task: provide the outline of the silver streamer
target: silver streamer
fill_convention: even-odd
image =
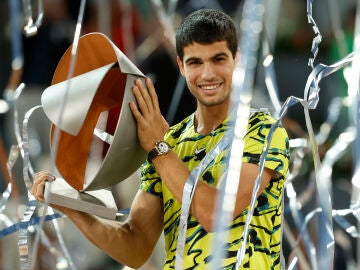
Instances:
[[[294,166],[292,171],[289,173],[286,185],[286,189],[289,201],[289,205],[288,206],[291,212],[293,218],[303,240],[304,246],[311,263],[312,267],[311,269],[319,269],[316,258],[316,249],[312,242],[309,233],[304,229],[305,227],[302,216],[300,213],[302,203],[300,199],[297,198],[295,190],[292,184],[293,179],[297,176],[301,166],[303,155],[304,157],[303,149],[309,146],[305,143],[297,143],[290,144],[291,147],[300,147],[295,151],[293,150],[292,154]],[[351,127],[346,132],[342,133],[337,141],[331,149],[327,153],[324,159],[323,164],[321,167],[321,174],[325,177],[324,181],[330,184],[331,173],[333,164],[339,159],[346,149],[346,148],[354,139],[354,131]],[[344,213],[344,211],[339,211],[333,210],[333,214],[334,220],[338,222],[346,231],[350,231],[351,229],[341,216],[339,216],[339,212]],[[290,264],[289,269],[294,266],[297,262],[305,263],[299,258],[298,262],[294,257]],[[294,249],[292,253],[295,253],[300,256],[296,245],[292,244]],[[309,198],[313,192],[313,187],[310,191],[308,188],[308,195],[304,195]],[[313,212],[308,215],[313,216]],[[289,237],[289,232],[285,235]],[[307,269],[302,265],[302,269]],[[320,211],[316,211],[316,213],[321,213]]]
[[[268,152],[272,138],[273,134],[278,126],[279,126],[281,120],[281,116],[279,120],[278,120],[272,125],[266,140],[266,145],[263,150],[259,164],[259,173],[255,181],[252,195],[250,205],[250,209],[246,217],[246,222],[244,228],[243,237],[244,241],[242,243],[241,247],[238,252],[237,259],[236,270],[240,267],[242,262],[245,255],[247,237],[248,237],[250,223],[253,216],[254,211],[258,192],[260,187],[262,174],[264,169],[266,156]]]
[[[30,269],[30,260],[29,255],[30,249],[28,241],[28,233],[29,223],[32,216],[36,208],[37,202],[37,201],[32,194],[28,191],[27,193],[28,199],[28,201],[25,212],[24,211],[23,217],[20,223],[20,226],[18,234],[18,243],[20,262],[20,269],[22,270],[26,270]]]
[[[17,102],[20,95],[25,86],[26,85],[22,84],[15,90],[14,103],[14,130],[19,149],[22,157],[24,161],[23,174],[24,172],[24,182],[27,189],[27,194],[28,202],[25,211],[21,220],[20,225],[18,237],[18,244],[20,260],[20,269],[29,269],[30,265],[29,252],[28,236],[28,232],[29,222],[35,210],[37,202],[33,195],[29,192],[32,186],[31,180],[28,174],[28,171],[34,172],[30,163],[31,162],[27,162],[29,159],[29,155],[28,142],[24,141],[20,133],[20,129],[18,121],[18,109]],[[26,125],[24,129],[26,132]],[[25,125],[27,122],[26,118]]]
[[[21,157],[25,160],[27,154],[25,152],[29,153],[28,152],[28,143],[29,142],[25,141],[25,146],[20,130],[18,111],[18,100],[22,92],[25,87],[25,84],[21,83],[19,86],[15,91],[14,100],[14,131],[18,147],[19,147],[21,155]],[[25,177],[24,180],[26,188],[29,190],[31,189],[32,185],[31,179],[27,176],[29,171],[32,175],[34,172],[34,170],[31,164],[32,163],[26,163],[24,167],[23,173]]]
[[[313,26],[313,30],[315,34],[315,36],[313,40],[311,51],[313,54],[313,58],[310,58],[309,61],[309,66],[314,67],[314,61],[317,55],[319,47],[319,43],[320,44],[322,40],[322,36],[312,15],[312,3],[315,1],[313,0],[307,0],[307,15],[308,23],[312,24]]]
[[[312,71],[306,85],[303,98],[309,102],[304,108],[305,119],[310,141],[314,165],[316,184],[318,193],[317,199],[322,210],[319,214],[318,221],[318,231],[321,232],[318,236],[317,243],[317,269],[330,269],[333,267],[334,251],[334,239],[332,222],[331,209],[332,209],[331,196],[327,180],[322,177],[321,173],[323,172],[317,147],[317,145],[310,118],[309,109],[313,109],[317,106],[319,98],[318,96],[319,90],[318,84],[321,79],[326,76],[337,70],[337,67],[342,67],[341,63],[336,67],[332,67],[330,68],[320,64],[314,67],[314,60],[317,54],[319,44],[322,38],[319,30],[312,16],[312,0],[307,0],[307,10],[308,22],[313,25],[313,30],[316,35],[313,40],[312,51],[314,57],[309,60],[309,64],[312,68]],[[349,59],[351,57],[347,57],[345,61]]]
[[[320,214],[320,219],[324,222],[321,224],[331,231],[320,230],[322,235],[329,231],[329,238],[325,238],[325,243],[323,242],[318,245],[321,247],[316,247],[312,242],[310,236],[305,229],[306,227],[303,221],[304,220],[299,210],[299,201],[297,198],[295,190],[292,185],[291,181],[296,175],[301,165],[294,163],[296,166],[295,174],[290,173],[288,182],[286,184],[286,189],[289,200],[289,207],[295,222],[304,240],[303,242],[312,267],[312,269],[329,269],[321,267],[332,264],[332,259],[328,257],[329,253],[322,259],[316,256],[317,251],[321,248],[327,249],[332,247],[333,243],[332,232],[331,212],[329,217],[324,217],[324,211],[320,211],[316,210],[315,213]],[[320,175],[324,170],[328,169],[331,163],[325,163],[326,166],[321,170],[321,165],[317,156],[316,142],[313,130],[311,124],[310,118],[307,112],[310,107],[314,109],[318,102],[318,94],[319,88],[310,87],[315,84],[311,82],[315,81],[317,86],[321,79],[331,74],[351,62],[352,56],[351,54],[332,65],[328,66],[321,64],[315,67],[313,72],[309,76],[304,93],[305,93],[305,99],[296,98],[291,96],[286,101],[283,106],[282,112],[280,112],[280,118],[282,117],[288,108],[298,103],[300,103],[304,108],[308,132],[310,139],[310,145],[313,156],[315,154],[314,161],[318,166],[319,170],[316,175]],[[330,208],[325,208],[328,203],[324,197],[330,197],[330,193],[327,185],[329,180],[323,179],[316,181],[319,193],[321,209],[332,209]],[[292,142],[291,147],[301,147],[300,150],[302,156],[301,148],[305,148],[309,147],[308,143],[304,142],[304,140],[299,139]],[[309,220],[315,215],[312,213],[304,219]],[[331,117],[329,121],[334,121],[335,117]],[[339,151],[338,148],[335,152]]]
[[[292,161],[291,159],[292,168],[288,172],[284,188],[287,192],[289,203],[289,208],[296,223],[299,229],[301,226],[302,216],[299,207],[301,204],[297,198],[296,192],[292,182],[299,174],[305,153],[304,150],[308,148],[310,143],[305,139],[299,138],[290,140],[290,148],[292,151],[291,155]],[[265,82],[269,95],[271,101],[275,110],[275,115],[277,118],[279,113],[283,108],[283,117],[286,110],[291,106],[299,102],[301,103],[301,100],[290,96],[282,109],[278,96],[278,91],[273,62],[273,56],[270,51],[269,47],[269,43],[266,37],[263,40],[263,65],[265,73]],[[289,241],[292,251],[290,256],[291,260],[288,265],[288,270],[294,269],[298,263],[301,265],[301,269],[307,270],[311,269],[306,257],[298,246],[298,242],[293,235],[288,225],[287,221],[283,218],[282,225],[283,223],[283,232],[287,240]],[[316,265],[314,259],[311,255],[315,249],[313,245],[305,247],[307,248],[308,258],[310,258],[312,265]],[[303,195],[308,198],[311,196],[313,189],[313,185],[309,185],[308,192],[304,192]],[[281,256],[281,269],[285,269],[285,260],[283,256]],[[306,230],[302,236],[310,242],[310,237]],[[284,203],[284,197],[283,198],[283,205]]]
[[[293,219],[299,231],[301,230],[303,217],[300,210],[302,204],[297,198],[296,190],[293,185],[293,182],[300,172],[303,163],[303,159],[305,155],[305,151],[309,146],[309,142],[305,139],[290,139],[290,144],[292,163],[293,167],[289,170],[284,189],[288,199],[288,207],[290,210]],[[288,270],[293,269],[297,265],[298,261],[304,269],[312,269],[316,269],[316,259],[311,255],[315,249],[314,245],[310,241],[310,236],[307,231],[304,231],[302,235],[304,242],[308,241],[310,244],[305,247],[310,263],[314,267],[310,268],[306,260],[302,259],[304,256],[298,247],[298,242],[287,227],[287,223],[284,218],[283,223],[285,225],[284,229],[284,233],[291,245],[292,249],[291,254],[296,254],[293,258],[289,265]]]
[[[68,269],[69,267],[68,263],[67,262],[64,258],[61,253],[60,254],[56,248],[55,248],[50,240],[47,236],[47,235],[42,228],[38,227],[35,228],[37,229],[39,234],[40,234],[41,242],[44,246],[49,252],[51,254],[57,259],[56,262],[56,269]]]
[[[320,129],[317,135],[316,136],[316,141],[318,145],[321,145],[325,143],[329,136],[330,132],[338,119],[340,114],[341,110],[342,107],[347,106],[348,100],[348,98],[334,97],[331,101],[328,108],[327,113],[327,118],[324,123],[321,124]]]
[[[304,219],[300,222],[302,226],[299,229],[299,233],[300,237],[298,238],[297,243],[299,243],[300,238],[305,234],[306,228],[309,222],[317,215],[323,212],[321,208],[319,207],[316,208],[311,211],[311,212],[306,215]],[[314,270],[319,269],[317,260],[316,255],[316,248],[311,241],[311,239],[306,239],[310,241],[309,245],[307,245],[311,247],[310,252],[310,260],[312,265],[312,269]],[[302,241],[305,242],[305,241],[306,240]]]
[[[21,151],[21,156],[23,157],[24,155],[22,150],[22,139],[19,125],[18,120],[18,99],[22,92],[25,87],[25,83],[21,83],[17,88],[15,91],[14,97],[14,113],[13,111],[14,119],[14,132],[16,139],[18,145]]]
[[[19,227],[19,243],[20,259],[21,269],[29,269],[30,263],[29,256],[29,248],[27,236],[28,230],[30,226],[30,221],[34,212],[36,207],[36,203],[35,199],[30,192],[28,192],[28,204],[22,220]],[[19,133],[19,128],[17,123],[15,122],[17,138],[21,147],[21,151],[23,158],[23,175],[26,186],[29,191],[32,186],[31,179],[29,175],[29,171],[33,174],[32,166],[30,160],[30,151],[29,146],[28,127],[29,119],[34,111],[42,107],[40,105],[32,108],[26,112],[23,122],[23,126],[22,139]],[[67,265],[73,269],[73,264],[70,256],[67,250],[65,245],[57,223],[56,219],[53,219],[53,223],[57,237],[60,243],[60,247],[62,248],[63,254],[65,254],[66,259],[62,257],[58,257],[57,260],[62,263],[66,262]],[[37,249],[33,249],[32,258],[36,258]],[[30,269],[34,269],[35,265],[35,260],[32,260],[31,268]],[[17,100],[20,94],[20,91],[14,100],[14,104],[17,104]],[[46,218],[46,215],[43,215],[39,223],[42,224],[43,222],[42,220]],[[54,214],[51,208],[49,207],[50,215],[54,215]],[[34,246],[37,246],[38,237],[37,239],[36,237]],[[56,251],[53,247],[55,254],[59,254],[59,252],[55,252]],[[17,106],[14,106],[16,109],[17,112]],[[17,116],[15,119],[17,120]],[[39,236],[40,234],[36,235]]]
[[[10,180],[5,190],[2,194],[0,201],[0,213],[1,215],[5,208],[12,191],[12,182],[11,184],[12,178],[12,169],[18,157],[19,152],[19,148],[17,146],[13,145],[10,149],[8,158],[7,163],[7,168]]]
[[[7,168],[9,176],[10,181],[7,186],[5,190],[2,194],[0,201],[0,222],[6,226],[6,230],[11,226],[13,225],[12,222],[7,215],[3,214],[3,212],[10,197],[12,190],[12,178],[13,180],[12,173],[12,169],[19,155],[19,150],[17,146],[13,145],[10,149],[9,154],[7,161]],[[1,237],[1,230],[0,232],[0,239]]]
[[[20,150],[20,152],[24,162],[23,171],[24,180],[27,191],[27,195],[28,201],[26,209],[20,222],[7,228],[0,233],[2,237],[18,230],[18,246],[20,261],[20,269],[34,269],[38,241],[35,241],[32,264],[29,255],[30,249],[28,239],[28,233],[29,227],[33,224],[32,217],[36,208],[37,202],[33,195],[30,192],[32,184],[29,172],[32,176],[34,172],[30,162],[29,150],[28,131],[27,129],[29,118],[36,109],[41,108],[41,106],[36,106],[28,111],[24,117],[23,126],[23,132],[21,137],[18,119],[18,108],[17,101],[25,86],[22,82],[15,91],[13,99],[14,103],[14,131],[17,143],[17,146],[13,146],[11,149],[7,164],[10,176],[11,174],[11,169],[13,166]],[[43,9],[41,0],[38,1],[38,17],[35,23],[33,22],[32,15],[32,8],[31,1],[23,0],[23,4],[26,24],[24,28],[26,36],[31,36],[37,33],[38,28],[41,24],[43,16]],[[58,256],[58,262],[62,262],[63,266],[65,261],[67,266],[74,268],[71,258],[66,248],[55,219],[53,219],[54,226],[62,249],[66,259],[62,256]],[[74,60],[76,53],[77,43],[80,33],[82,18],[84,13],[85,1],[82,1],[82,8],[80,8],[79,18],[76,29],[72,54]],[[10,195],[11,189],[11,182],[3,194],[0,207],[2,212]],[[41,228],[44,221],[49,219],[49,215],[43,215],[39,223],[39,227]],[[73,71],[74,65],[74,61],[69,69]],[[53,217],[59,217],[51,211]],[[46,243],[46,239],[43,238],[43,243]],[[73,77],[71,71],[69,77]],[[39,233],[37,239],[39,239]]]
[[[71,51],[71,55],[68,74],[66,82],[65,90],[65,94],[62,100],[61,99],[61,104],[58,118],[59,119],[55,122],[59,124],[55,128],[53,139],[53,146],[51,149],[51,167],[50,171],[54,171],[59,139],[60,134],[60,130],[58,126],[61,126],[62,118],[68,99],[68,94],[71,84],[71,80],[73,76],[76,62],[78,47],[79,40],[81,31],[82,23],[84,17],[84,13],[86,2],[86,0],[81,0],[78,18],[75,30],[73,42]],[[47,205],[47,201],[45,201],[45,209]]]
[[[57,153],[58,143],[60,134],[60,130],[57,126],[61,126],[62,118],[68,99],[68,94],[71,84],[71,80],[73,77],[76,62],[78,47],[79,40],[82,26],[82,22],[84,17],[84,13],[86,2],[86,0],[81,0],[78,18],[75,30],[73,42],[71,51],[71,55],[68,74],[66,82],[65,90],[65,94],[62,100],[61,99],[61,104],[58,119],[56,122],[58,124],[55,129],[53,140],[53,146],[51,149],[51,154],[52,166],[56,167],[55,166],[55,161]]]
[[[341,133],[330,149],[326,153],[323,159],[322,164],[320,168],[319,173],[322,177],[324,184],[329,186],[331,189],[332,183],[331,185],[331,180],[332,168],[335,162],[339,160],[345,153],[348,147],[356,138],[356,132],[354,127],[350,125],[350,127],[346,129],[343,133]]]
[[[296,198],[296,192],[291,182],[290,182],[286,184],[286,193],[289,200],[289,207],[291,211],[291,213],[296,225],[299,230],[300,231],[303,226],[303,217],[300,212],[299,209],[299,205]],[[316,251],[315,252],[315,247],[312,242],[307,230],[304,230],[301,235],[303,239],[303,242],[308,243],[305,247],[308,256],[312,267],[311,269],[315,269],[314,270],[318,269],[317,266],[315,255]],[[294,245],[295,247],[299,244],[295,243]]]
[[[278,89],[275,77],[274,58],[272,54],[270,52],[270,46],[268,41],[266,37],[265,39],[264,37],[262,47],[263,60],[263,64],[265,75],[265,82],[268,93],[271,101],[275,110],[275,116],[277,116],[277,114],[281,109],[281,104],[279,100],[278,93]]]
[[[55,257],[57,261],[57,269],[64,269],[64,267],[74,270],[76,269],[70,254],[66,246],[63,238],[56,218],[51,220],[54,227],[55,233],[59,242],[62,253],[55,248],[48,244],[47,238],[45,238],[45,234],[42,229],[43,224],[48,216],[54,216],[55,214],[52,208],[45,205],[43,213],[38,224],[39,228],[37,232],[33,246],[37,246],[40,239],[43,244],[50,247],[50,251]],[[37,258],[37,249],[33,249],[32,258]],[[31,269],[35,269],[36,266],[34,260],[32,262]],[[45,214],[49,211],[49,215]]]
[[[110,145],[112,144],[114,138],[113,135],[110,134],[105,131],[102,130],[98,128],[95,128],[94,131],[94,135],[96,136],[104,142],[105,142]]]
[[[273,134],[278,126],[280,125],[282,119],[290,107],[298,103],[305,104],[302,100],[294,97],[289,97],[283,105],[279,113],[279,117],[276,122],[272,125],[267,138],[266,143],[260,158],[259,167],[259,173],[255,181],[250,205],[250,209],[247,215],[247,219],[245,225],[243,236],[243,239],[247,239],[249,229],[249,225],[251,221],[254,212],[258,190],[261,182],[261,178],[265,164],[265,160],[269,149]],[[237,264],[235,268],[237,269],[239,268],[244,257],[246,246],[246,241],[243,241],[242,245],[238,251],[238,255]],[[299,165],[298,167],[294,167],[299,170]],[[294,197],[296,196],[291,196]],[[292,200],[295,201],[297,200]]]
[[[304,99],[293,97],[289,97],[283,106],[278,122],[289,107],[294,105],[297,103],[301,103],[304,108],[306,121],[311,144],[314,157],[315,170],[317,170],[319,164],[320,164],[317,150],[314,138],[314,133],[312,127],[310,118],[307,112],[309,108],[312,109],[316,108],[318,101],[318,94],[319,90],[318,85],[321,79],[343,67],[351,61],[352,55],[350,55],[331,66],[327,66],[322,64],[316,66],[313,70],[308,79],[304,94]],[[318,44],[321,42],[321,36],[311,15],[312,9],[311,11],[312,5],[308,3],[308,12],[309,10],[308,18],[314,25],[313,29],[317,35],[314,40],[312,50],[314,57],[310,62],[312,67],[317,53]],[[319,244],[320,248],[326,246],[324,248],[333,246],[333,239],[331,231],[332,224],[327,215],[319,219],[323,221],[322,225],[330,229],[329,237]],[[323,209],[330,209],[325,206],[329,206],[324,198],[329,193],[323,183],[318,183],[319,192],[323,195],[319,195],[320,199],[320,203]],[[255,204],[255,198],[254,193],[256,194],[261,177],[264,159],[266,155],[262,155],[262,166],[259,166],[260,174],[255,184],[251,204],[252,212]],[[191,204],[191,192],[194,192],[194,186],[185,185],[184,190],[183,204],[187,203]],[[330,259],[326,256],[319,258],[319,266],[329,266]],[[215,249],[215,257],[220,258],[214,260],[214,265],[216,268],[220,264],[218,260],[222,258],[220,249]],[[245,227],[243,239],[246,239],[247,229],[252,216],[250,211]],[[244,245],[239,251],[238,264],[241,264],[245,249]],[[222,209],[222,212],[218,213],[218,220],[227,224],[228,219],[222,217],[222,213],[227,212]],[[185,226],[181,226],[179,230],[179,239],[182,239],[181,236],[185,235]],[[178,252],[183,252],[183,248],[178,250],[176,261],[180,263],[179,267],[182,265],[182,261],[180,262],[177,260],[184,254]],[[312,256],[312,264],[316,270],[317,269],[318,261]],[[315,247],[309,247],[310,254],[315,254]],[[185,214],[185,219],[181,218],[181,222],[186,222],[187,218]],[[221,246],[218,241],[215,241],[215,246]],[[224,235],[220,235],[218,239],[224,239]],[[183,239],[179,244],[181,247],[181,243],[185,243]],[[233,184],[232,186],[232,190],[236,190]],[[302,219],[298,218],[300,225]],[[272,134],[269,134],[269,138],[271,139]],[[217,228],[217,232],[222,231]],[[196,182],[192,184],[196,186]],[[220,197],[224,198],[224,194]],[[186,202],[186,198],[190,200]],[[241,51],[244,55],[244,50]],[[238,167],[238,172],[241,170]],[[236,179],[234,176],[232,179]],[[218,251],[219,255],[216,255]]]
[[[31,179],[29,173],[29,168],[33,168],[32,167],[30,160],[29,135],[28,128],[29,120],[33,113],[38,109],[43,107],[40,105],[35,106],[26,112],[23,121],[22,143],[24,155],[23,160],[23,176],[25,183],[31,183]],[[53,252],[52,253],[57,256],[56,258],[61,264],[65,264],[72,269],[74,266],[70,255],[66,247],[56,219],[51,219],[55,230],[56,235],[65,258],[53,247],[52,248]],[[45,220],[47,210],[49,213],[49,215],[55,215],[51,207],[45,206],[44,211],[39,223],[41,226]],[[36,234],[35,240],[33,246],[37,246],[40,239],[44,234],[40,225],[40,233]],[[31,258],[36,258],[38,249],[33,249],[31,256]],[[31,260],[31,269],[35,269],[35,260]],[[28,221],[28,226],[30,226],[30,218]],[[43,243],[44,239],[41,239]]]
[[[230,148],[230,153],[225,181],[223,186],[219,193],[219,198],[217,202],[216,219],[214,227],[216,232],[214,244],[214,259],[212,263],[212,268],[216,269],[222,264],[221,262],[224,257],[225,250],[217,247],[223,247],[224,241],[227,241],[229,235],[227,230],[225,229],[231,222],[235,206],[237,191],[241,180],[240,175],[244,145],[244,138],[247,130],[248,120],[250,113],[250,103],[252,99],[252,93],[257,60],[257,55],[260,44],[260,36],[263,30],[263,23],[265,11],[264,1],[260,0],[250,1],[244,3],[242,18],[240,25],[241,31],[239,39],[241,55],[240,60],[235,68],[233,78],[233,85],[232,100],[234,109],[236,112],[234,124],[234,129],[231,134],[232,140]],[[241,265],[245,252],[245,247],[243,244],[238,251],[236,270]],[[243,234],[243,243],[247,243],[248,227],[252,217],[252,213],[248,214]],[[253,193],[257,194],[259,188],[257,179],[254,185]],[[261,178],[263,167],[260,167],[261,172],[259,177]],[[252,195],[251,204],[254,199]]]
[[[350,126],[346,131],[342,133],[334,144],[327,152],[320,167],[319,172],[322,178],[323,185],[327,185],[329,190],[331,190],[331,180],[332,168],[335,162],[340,159],[347,149],[347,147],[355,140],[355,135],[354,128]],[[299,211],[294,210],[299,208],[299,203],[296,199],[295,191],[289,183],[286,188],[290,203],[289,206],[292,212],[292,215],[298,228],[304,228],[305,227],[302,221],[302,217],[299,216]],[[303,238],[303,242],[307,244],[305,246],[312,265],[312,269],[321,269],[318,264],[316,260],[316,250],[307,231],[303,229],[301,229],[301,237]],[[336,222],[348,232],[350,232],[348,225],[339,213],[344,213],[344,211],[340,211],[332,210],[331,214]],[[323,211],[317,211],[320,216]],[[294,196],[290,196],[290,191]],[[312,216],[312,213],[308,214]]]
[[[32,176],[34,174],[34,170],[32,164],[31,166],[30,157],[29,139],[28,132],[28,125],[29,119],[33,112],[38,109],[43,107],[39,105],[32,108],[28,111],[26,113],[23,120],[22,139],[21,145],[22,149],[23,159],[23,178],[27,188],[30,192],[30,190],[32,186],[32,180],[30,177],[29,172],[30,172]]]
[[[360,119],[359,121],[360,113],[360,60],[360,0],[356,0],[357,5],[355,22],[354,37],[353,48],[355,53],[353,63],[352,63],[350,76],[347,78],[348,82],[348,94],[351,102],[350,107],[349,113],[349,117],[351,121],[355,126],[357,135],[354,143],[353,152],[353,165],[354,169],[351,181],[352,183],[352,192],[351,196],[350,209],[352,209],[355,217],[357,218],[359,228],[360,224],[360,213],[359,215],[360,204],[360,140],[359,136],[360,132]],[[357,257],[358,262],[360,258],[360,242],[358,239],[357,248],[358,246]]]
[[[301,269],[306,270],[311,270],[311,268],[307,261],[307,259],[301,250],[298,244],[298,243],[292,233],[292,229],[289,226],[286,220],[287,219],[283,219],[282,224],[284,236],[285,236],[289,243],[292,251],[290,256],[291,260],[289,263],[287,268],[285,268],[285,265],[283,261],[281,264],[281,269],[286,269],[288,270],[297,269],[295,268],[299,262],[300,266],[301,264]]]
[[[352,180],[353,188],[351,200],[351,204],[350,208],[354,210],[356,214],[357,212],[356,218],[360,221],[359,209],[360,209],[360,147],[360,119],[359,121],[360,113],[360,95],[359,91],[360,73],[360,0],[357,1],[358,7],[356,17],[355,27],[355,31],[354,50],[355,53],[351,69],[351,75],[349,78],[349,97],[351,102],[350,107],[350,114],[353,118],[350,119],[354,124],[356,128],[357,137],[355,141],[354,153],[354,170]]]
[[[305,153],[303,149],[308,147],[308,143],[306,139],[291,139],[290,142],[290,149],[292,149],[291,155],[293,167],[289,170],[285,184],[284,191],[285,189],[289,202],[289,208],[297,226],[299,229],[299,220],[301,220],[301,215],[299,209],[301,204],[296,201],[296,192],[293,183],[294,179],[299,175]],[[288,270],[292,269],[296,266],[297,262],[302,265],[302,269],[306,270],[311,269],[306,260],[302,252],[298,247],[298,243],[292,233],[290,228],[288,226],[286,219],[283,219],[283,230],[284,234],[289,242],[291,246],[292,254],[295,254],[293,258],[289,264]],[[306,230],[305,237],[309,240],[309,236]],[[285,261],[280,264],[285,266]],[[285,195],[283,199],[284,202]]]
[[[79,41],[84,15],[85,10],[86,0],[82,0],[80,4],[79,12],[75,30],[73,42],[72,46],[70,62],[68,75],[68,79],[66,85],[65,97],[61,100],[61,104],[59,116],[57,123],[61,123],[63,112],[67,103],[68,93],[70,88],[71,82],[71,78],[73,77],[76,61]],[[60,129],[56,126],[53,139],[53,145],[51,153],[51,165],[55,167],[55,161],[57,153],[58,144],[60,133]],[[45,220],[45,215],[48,205],[47,201],[45,199],[44,210],[44,214],[40,222],[39,226],[41,229]],[[65,245],[62,244],[61,246],[64,252],[67,257],[70,266],[73,267],[73,264],[67,251]],[[36,236],[36,240],[34,244],[34,250],[37,250],[40,234],[39,236],[39,232]],[[59,232],[57,232],[59,239],[62,239]],[[35,263],[31,264],[34,268]],[[57,226],[54,227],[57,228]]]
[[[38,14],[35,23],[33,19],[32,2],[31,0],[23,0],[23,5],[25,20],[26,24],[24,28],[25,35],[28,37],[32,36],[37,34],[38,30],[42,23],[44,13],[42,0],[38,0],[37,7],[38,5]]]
[[[318,224],[318,230],[323,233],[318,234],[317,257],[317,264],[313,265],[314,269],[332,269],[334,250],[334,242],[331,212],[332,207],[331,204],[331,198],[328,183],[322,176],[321,164],[319,156],[315,137],[309,113],[309,109],[314,109],[318,103],[319,96],[318,95],[319,90],[318,85],[321,79],[349,63],[351,55],[331,66],[327,66],[320,64],[314,68],[308,79],[304,93],[304,98],[307,102],[304,108],[305,119],[310,141],[311,148],[314,162],[315,176],[318,195],[318,199],[321,209],[324,209],[319,213]],[[304,241],[305,245],[308,245],[307,249],[310,250],[313,255],[313,250],[309,246],[311,242]]]
[[[230,132],[227,132],[221,140],[211,150],[201,161],[196,168],[192,170],[184,186],[180,219],[179,224],[179,228],[178,241],[176,251],[176,256],[175,269],[183,270],[183,260],[186,237],[187,223],[191,202],[196,189],[197,182],[198,182],[201,174],[210,162],[214,159],[220,154],[222,150],[230,146],[231,140],[230,135],[229,137]]]
[[[20,260],[20,269],[29,269],[29,259],[28,232],[28,225],[31,218],[35,210],[36,206],[36,200],[33,196],[29,191],[32,185],[31,181],[28,179],[24,179],[25,185],[27,187],[27,191],[28,203],[25,211],[21,220],[20,225],[18,237],[18,244]],[[18,120],[18,107],[17,102],[20,95],[25,86],[24,84],[20,84],[15,91],[14,100],[14,130],[19,149],[23,159],[25,156],[25,150],[20,132]],[[28,171],[30,168],[28,165]]]
[[[359,238],[360,236],[358,229],[348,221],[345,217],[346,216],[355,214],[353,212],[353,210],[349,209],[344,209],[342,210],[332,210],[332,214],[335,222],[345,231],[352,237],[355,238]]]

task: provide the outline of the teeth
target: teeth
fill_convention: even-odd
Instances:
[[[201,88],[203,88],[205,90],[212,90],[218,87],[219,87],[220,84],[215,84],[217,85],[211,85],[201,86]]]

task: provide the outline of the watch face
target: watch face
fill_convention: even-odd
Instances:
[[[166,153],[169,149],[169,148],[168,144],[164,142],[161,142],[158,144],[158,148],[161,153]]]

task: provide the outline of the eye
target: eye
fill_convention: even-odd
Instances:
[[[214,58],[214,62],[219,63],[226,61],[226,58],[222,56],[220,57],[218,57]]]
[[[188,62],[188,65],[192,66],[193,65],[197,65],[201,64],[201,61],[199,60],[192,60]]]

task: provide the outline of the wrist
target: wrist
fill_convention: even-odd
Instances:
[[[149,151],[148,154],[148,161],[151,163],[153,159],[154,159],[159,156],[167,154],[171,149],[171,146],[165,141],[161,140],[156,143],[155,144],[154,148]]]

